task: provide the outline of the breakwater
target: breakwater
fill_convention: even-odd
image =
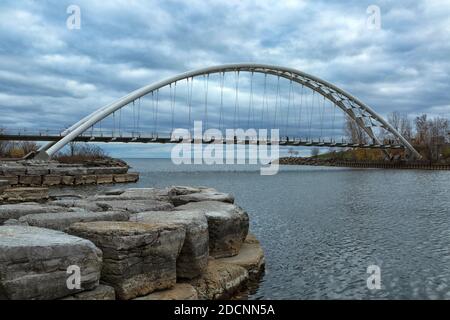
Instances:
[[[135,299],[145,300],[164,299],[217,299],[231,297],[250,281],[260,276],[264,267],[264,254],[257,239],[249,233],[249,216],[243,209],[234,203],[234,197],[211,188],[175,186],[163,189],[148,188],[118,189],[87,197],[77,196],[57,196],[43,203],[31,202],[0,205],[0,299],[120,299],[124,300]]]
[[[122,162],[111,159],[110,160],[96,161],[88,163],[71,164],[59,163],[55,161],[44,162],[40,161],[0,161],[0,180],[8,181],[9,185],[15,187],[37,187],[86,185],[95,184],[129,183],[138,181],[140,174],[133,172],[129,172],[129,167]]]

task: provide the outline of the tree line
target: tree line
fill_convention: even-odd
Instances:
[[[437,161],[444,160],[450,160],[450,123],[448,119],[443,117],[438,116],[431,118],[426,113],[411,119],[407,113],[393,112],[388,115],[387,120],[390,124],[418,150],[425,160]],[[368,143],[370,139],[366,132],[351,119],[347,117],[346,126],[346,136],[352,141],[358,143]],[[388,144],[398,141],[392,134],[384,129],[381,138],[383,143]]]

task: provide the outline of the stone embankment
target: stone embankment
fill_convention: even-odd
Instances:
[[[347,167],[362,168],[371,168],[394,169],[409,169],[432,170],[450,170],[450,164],[436,163],[432,163],[428,161],[402,161],[398,160],[394,161],[354,161],[350,160],[328,159],[324,159],[309,157],[284,157],[277,160],[280,165],[298,165],[321,166]]]
[[[218,299],[230,297],[245,286],[248,281],[258,279],[264,268],[264,253],[257,239],[249,233],[249,218],[247,213],[235,203],[232,195],[218,192],[214,189],[201,187],[171,187],[165,189],[143,188],[112,190],[102,194],[76,198],[61,196],[44,203],[31,202],[0,205],[0,299],[66,299],[87,300],[98,299],[147,300],[170,299]],[[80,285],[76,287],[76,283],[77,270],[79,270]]]
[[[129,167],[122,162],[113,159],[106,161],[107,160],[78,164],[69,164],[59,163],[55,161],[46,162],[36,161],[4,161],[0,162],[0,180],[4,180],[8,181],[9,185],[15,187],[31,187],[68,186],[94,184],[100,184],[123,183],[136,182],[139,178],[139,173],[128,173]]]

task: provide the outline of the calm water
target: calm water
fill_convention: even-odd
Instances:
[[[214,187],[221,191],[234,193],[236,203],[246,209],[250,217],[252,231],[261,241],[266,254],[266,273],[255,293],[250,295],[250,299],[357,299],[378,298],[411,299],[421,298],[426,299],[450,298],[450,172],[328,168],[322,167],[283,166],[276,176],[261,176],[257,166],[175,166],[168,160],[128,159],[129,164],[141,174],[139,187],[163,187],[171,185],[198,185]],[[374,291],[367,289],[367,267],[374,264],[381,267],[382,289]]]

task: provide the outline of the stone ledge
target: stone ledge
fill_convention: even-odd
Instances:
[[[193,286],[189,284],[185,283],[178,283],[171,289],[161,291],[157,291],[145,296],[139,297],[132,300],[197,300],[198,296],[197,292]]]
[[[0,180],[7,181],[10,186],[28,187],[47,186],[70,185],[77,185],[102,184],[125,183],[136,183],[139,179],[139,174],[137,173],[114,174],[78,175],[60,175],[54,173],[46,175],[19,175],[15,176],[7,175],[9,176],[0,175]]]
[[[48,188],[36,187],[19,187],[15,188],[7,188],[0,196],[0,200],[4,201],[13,202],[36,201],[43,201],[49,198],[48,192]]]

